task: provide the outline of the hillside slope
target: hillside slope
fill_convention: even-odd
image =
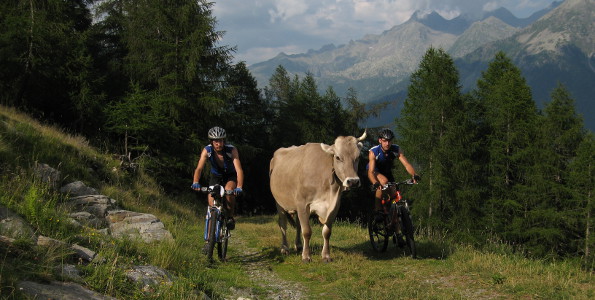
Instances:
[[[537,298],[556,299],[591,299],[595,294],[595,280],[590,272],[582,270],[576,261],[529,260],[513,253],[507,245],[492,242],[484,249],[476,249],[451,241],[444,235],[419,233],[416,237],[419,259],[414,260],[404,254],[403,250],[391,244],[387,252],[377,253],[371,249],[366,228],[359,223],[336,222],[331,243],[332,263],[324,263],[316,259],[308,264],[302,263],[299,254],[280,255],[280,237],[275,215],[237,216],[237,227],[232,236],[228,261],[209,264],[201,253],[204,216],[204,200],[184,195],[166,196],[147,174],[121,172],[118,160],[90,146],[83,137],[70,136],[59,129],[42,125],[25,115],[0,105],[0,203],[16,211],[40,233],[72,243],[78,243],[96,250],[102,259],[93,264],[86,264],[72,259],[72,253],[57,247],[37,247],[25,241],[8,244],[0,238],[0,296],[4,299],[24,299],[16,283],[23,280],[36,283],[43,288],[48,282],[73,281],[101,295],[124,299],[203,299],[207,296],[213,299],[321,299],[389,299],[395,297],[413,299],[458,299],[462,298],[501,299]],[[154,213],[163,221],[174,236],[174,242],[146,244],[128,240],[108,239],[101,233],[88,228],[76,229],[66,224],[67,216],[61,214],[58,206],[49,206],[65,200],[36,181],[30,170],[37,159],[57,166],[69,180],[79,179],[99,188],[101,192],[121,201],[127,208]],[[136,285],[129,278],[125,268],[132,265],[142,266],[155,265],[172,275],[150,285]],[[319,255],[322,247],[321,226],[313,221],[312,250],[314,255]],[[72,280],[59,266],[72,263],[80,278]],[[37,205],[44,209],[42,214],[25,213]],[[295,230],[290,227],[288,234],[295,237]]]

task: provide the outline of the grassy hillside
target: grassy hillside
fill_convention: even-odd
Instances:
[[[209,265],[201,252],[205,200],[190,193],[186,195],[166,195],[141,168],[133,173],[119,171],[119,162],[110,155],[90,146],[83,137],[71,136],[56,128],[42,125],[24,115],[0,106],[0,203],[18,213],[34,226],[36,233],[85,246],[98,252],[106,261],[93,265],[76,265],[84,277],[80,283],[97,292],[123,299],[200,299],[203,292],[211,298],[292,299],[382,299],[407,298],[422,299],[501,298],[592,299],[595,295],[595,282],[592,272],[583,270],[573,261],[543,261],[529,260],[512,253],[506,245],[493,240],[486,249],[476,249],[452,241],[445,235],[421,233],[417,236],[419,259],[414,260],[404,255],[402,250],[391,245],[386,253],[373,253],[368,243],[367,230],[360,224],[340,221],[335,224],[331,243],[332,263],[322,263],[319,258],[322,246],[321,227],[315,223],[313,230],[313,263],[303,264],[299,255],[281,256],[279,250],[280,239],[275,216],[240,216],[230,244],[229,262]],[[129,241],[114,240],[91,229],[78,229],[69,225],[64,212],[57,208],[64,196],[50,189],[33,176],[32,171],[35,162],[47,163],[62,172],[63,184],[80,180],[116,200],[126,209],[156,214],[174,235],[174,242],[147,245]],[[36,247],[27,240],[18,240],[12,247],[0,242],[0,294],[2,298],[21,299],[15,283],[21,280],[44,282],[62,279],[54,267],[66,263],[78,264],[67,250]],[[124,272],[127,266],[149,264],[169,270],[175,277],[174,284],[163,284],[145,291],[127,281]],[[290,229],[290,238],[296,232]]]

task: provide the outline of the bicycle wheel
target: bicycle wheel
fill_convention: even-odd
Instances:
[[[219,213],[217,209],[211,209],[211,216],[209,220],[208,227],[208,236],[206,253],[209,260],[212,260],[214,248],[216,241],[216,236],[217,220],[219,216]]]
[[[406,207],[402,206],[400,208],[401,224],[402,232],[405,237],[406,243],[410,251],[412,258],[416,258],[416,247],[414,237],[414,229],[412,221],[410,215],[409,211]]]
[[[377,219],[373,213],[370,213],[368,217],[368,228],[370,240],[373,249],[378,252],[382,252],[386,251],[388,245],[389,239],[384,222]]]
[[[221,229],[219,238],[217,242],[218,252],[218,256],[221,261],[225,261],[226,259],[227,250],[229,233],[229,229],[228,229],[226,224],[226,220],[222,220],[222,227]]]

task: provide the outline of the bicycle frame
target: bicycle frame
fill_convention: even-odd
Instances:
[[[201,188],[201,191],[208,193],[213,197],[213,206],[208,206],[205,221],[204,239],[207,243],[207,248],[204,250],[211,261],[215,243],[217,244],[219,258],[224,261],[226,256],[228,239],[231,237],[230,231],[227,227],[227,223],[228,214],[225,205],[226,200],[225,195],[229,195],[233,193],[233,191],[224,190],[223,186],[217,185]]]
[[[375,216],[370,216],[368,223],[368,228],[372,247],[379,252],[384,252],[387,248],[388,244],[388,240],[392,237],[394,243],[402,247],[407,245],[411,253],[412,257],[416,258],[416,250],[413,233],[413,225],[410,216],[408,200],[404,199],[401,192],[400,185],[411,185],[415,183],[411,180],[399,182],[391,182],[382,186],[382,197],[381,201],[384,214],[382,221],[377,220]]]

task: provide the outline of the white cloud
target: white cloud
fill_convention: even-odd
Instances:
[[[280,52],[289,54],[302,53],[310,49],[318,49],[326,44],[344,44],[361,38],[367,34],[378,34],[408,20],[416,10],[431,12],[435,11],[448,19],[464,14],[477,16],[484,11],[505,7],[518,17],[526,17],[530,14],[549,5],[554,0],[218,0],[213,7],[213,12],[218,21],[217,30],[227,31],[220,43],[232,46],[237,45],[236,61],[245,61],[249,64],[270,59]]]

